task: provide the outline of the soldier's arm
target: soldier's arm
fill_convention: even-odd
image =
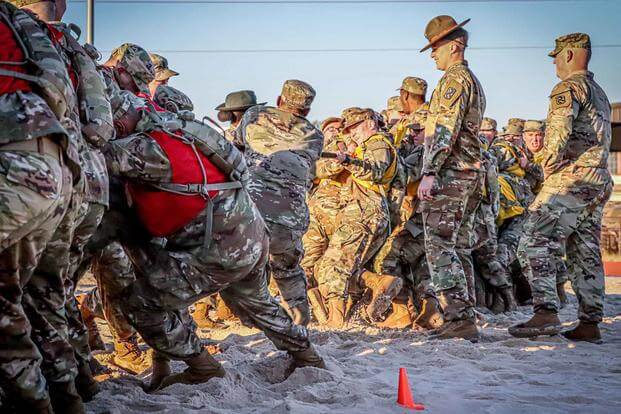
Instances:
[[[351,172],[353,176],[359,179],[376,183],[381,183],[385,173],[393,161],[393,153],[389,145],[383,139],[379,138],[373,138],[366,143],[366,149],[363,154],[363,166],[351,164],[344,164],[345,168]]]
[[[248,126],[256,122],[258,119],[259,112],[258,111],[260,107],[256,106],[249,109],[245,112],[239,125],[236,130],[236,138],[238,142],[234,144],[239,148],[238,144],[243,146],[245,150],[247,142],[246,141],[247,130]]]
[[[435,121],[433,128],[432,135],[425,138],[430,140],[429,153],[426,157],[423,167],[423,174],[438,174],[443,165],[450,154],[460,131],[470,93],[469,89],[463,80],[457,77],[451,77],[444,82],[439,89],[439,112],[435,117]]]
[[[172,170],[168,158],[156,141],[144,134],[135,134],[122,139],[115,140],[108,143],[104,148],[104,153],[108,169],[111,175],[120,176],[141,181],[155,183],[170,182],[172,178]]]
[[[556,85],[550,96],[550,102],[548,114],[546,122],[546,135],[541,157],[541,165],[545,171],[552,171],[561,166],[569,137],[573,129],[573,122],[578,113],[580,106],[579,99],[579,95],[586,94],[586,91],[582,91],[575,83],[564,81]]]
[[[515,165],[518,161],[512,152],[509,148],[509,144],[503,141],[497,141],[491,146],[489,150],[493,157],[496,159],[496,163],[498,171],[503,172],[509,169],[510,167]]]

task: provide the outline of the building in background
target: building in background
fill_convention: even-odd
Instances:
[[[601,246],[607,274],[612,275],[621,276],[621,102],[612,104],[612,136],[611,151],[609,159],[609,167],[615,183],[613,195],[608,203],[604,212]]]

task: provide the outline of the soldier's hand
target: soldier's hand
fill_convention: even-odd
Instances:
[[[433,199],[432,191],[435,181],[435,176],[431,176],[427,175],[422,178],[419,186],[417,194],[419,199],[422,200],[428,201]]]
[[[521,156],[519,160],[519,164],[522,169],[527,169],[528,165],[529,167],[530,162],[526,156]]]
[[[338,153],[337,151],[337,160],[341,163],[343,163],[349,158],[347,154],[343,152],[339,151]]]

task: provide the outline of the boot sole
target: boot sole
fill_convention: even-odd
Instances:
[[[524,328],[510,327],[508,330],[509,334],[515,337],[520,338],[533,338],[539,336],[554,336],[560,334],[561,330],[561,325],[556,325],[552,326],[538,328]]]
[[[378,321],[381,317],[388,309],[392,301],[402,289],[403,283],[402,278],[396,278],[389,286],[386,290],[386,293],[378,296],[375,300],[372,300],[367,309],[370,309],[369,316],[373,321]]]

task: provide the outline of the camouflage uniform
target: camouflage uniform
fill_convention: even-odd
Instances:
[[[389,231],[389,216],[386,199],[386,183],[390,183],[396,171],[397,155],[389,137],[379,132],[367,138],[356,150],[354,157],[365,162],[362,166],[332,162],[331,170],[335,174],[343,172],[349,173],[345,182],[340,189],[340,202],[341,208],[335,218],[334,233],[321,261],[317,266],[317,276],[319,284],[327,291],[326,299],[347,299],[350,285],[355,288],[358,284],[358,277],[364,266],[381,247]],[[368,119],[375,119],[376,114],[369,109],[351,108],[344,111],[343,117],[346,123]]]
[[[250,174],[248,191],[268,226],[270,237],[270,268],[281,295],[289,308],[308,308],[306,291],[307,285],[306,276],[300,264],[304,252],[301,240],[309,225],[309,213],[306,201],[306,194],[314,175],[312,170],[322,151],[323,145],[323,134],[304,118],[286,110],[263,106],[254,106],[246,111],[239,127],[238,132],[245,147],[245,154]],[[315,96],[315,92],[310,85],[300,81],[285,81],[281,95],[281,106],[299,110],[309,108]]]
[[[433,283],[448,321],[474,318],[472,299],[468,293],[469,284],[475,287],[470,250],[474,243],[473,224],[478,201],[475,192],[480,179],[481,161],[481,144],[478,137],[479,128],[486,104],[484,93],[480,84],[465,62],[455,64],[448,68],[432,95],[425,132],[425,152],[422,175],[435,174],[435,194],[433,200],[421,202],[425,232],[426,255]]]
[[[132,261],[136,274],[136,281],[121,293],[121,303],[124,313],[146,342],[158,352],[170,358],[185,360],[198,356],[203,350],[187,308],[199,299],[219,291],[223,300],[245,324],[260,328],[277,348],[295,352],[306,350],[310,345],[306,328],[293,324],[291,319],[268,293],[266,268],[269,242],[264,222],[246,190],[248,174],[243,159],[230,143],[220,137],[217,143],[219,152],[231,154],[231,159],[241,159],[238,167],[242,188],[221,190],[213,199],[213,216],[205,209],[189,223],[166,238],[166,244],[149,242],[150,237],[134,224],[138,220],[129,219],[122,227],[128,230],[121,240]],[[168,158],[156,141],[145,133],[137,133],[126,138],[113,141],[107,154],[110,172],[136,183],[163,185],[171,182],[172,174]],[[144,118],[139,127],[151,131],[161,129],[161,124]],[[211,237],[206,232],[206,224],[211,221]],[[195,142],[198,149],[204,145],[198,137]]]
[[[546,137],[542,157],[543,169],[553,172],[546,177],[541,190],[530,208],[530,215],[525,225],[525,232],[520,244],[520,260],[532,283],[535,310],[543,309],[558,310],[558,299],[555,288],[556,264],[566,253],[568,269],[573,287],[579,302],[579,319],[585,322],[601,322],[603,314],[604,274],[600,249],[600,237],[603,208],[612,191],[612,181],[607,166],[611,137],[611,108],[606,94],[595,81],[592,72],[580,71],[572,74],[554,87],[550,96],[550,104],[546,125]],[[590,47],[588,36],[583,34],[572,34],[557,39],[557,49],[551,55],[558,53],[565,47]]]
[[[45,25],[7,3],[1,3],[0,12],[5,17],[0,24],[10,34],[8,22],[15,27],[21,41],[37,45],[31,57],[42,65],[42,72],[31,74],[49,80],[56,88],[40,88],[41,96],[31,91],[31,84],[19,78],[27,73],[21,65],[2,65],[2,81],[9,91],[0,96],[0,129],[3,133],[0,139],[0,235],[0,308],[2,347],[0,351],[0,380],[11,399],[32,409],[41,409],[50,402],[42,372],[46,373],[55,368],[60,375],[48,378],[49,381],[72,382],[77,372],[73,352],[67,341],[65,318],[63,331],[55,325],[54,312],[58,311],[63,319],[64,294],[63,281],[56,273],[48,280],[35,272],[43,252],[62,220],[71,199],[72,179],[76,184],[81,176],[80,166],[76,143],[79,137],[75,94],[63,59],[50,39]],[[3,49],[21,50],[14,38],[12,43],[3,44]],[[15,52],[11,57],[16,61],[22,60]],[[39,290],[45,283],[48,288],[44,291]],[[50,361],[55,361],[56,367],[50,367]]]

